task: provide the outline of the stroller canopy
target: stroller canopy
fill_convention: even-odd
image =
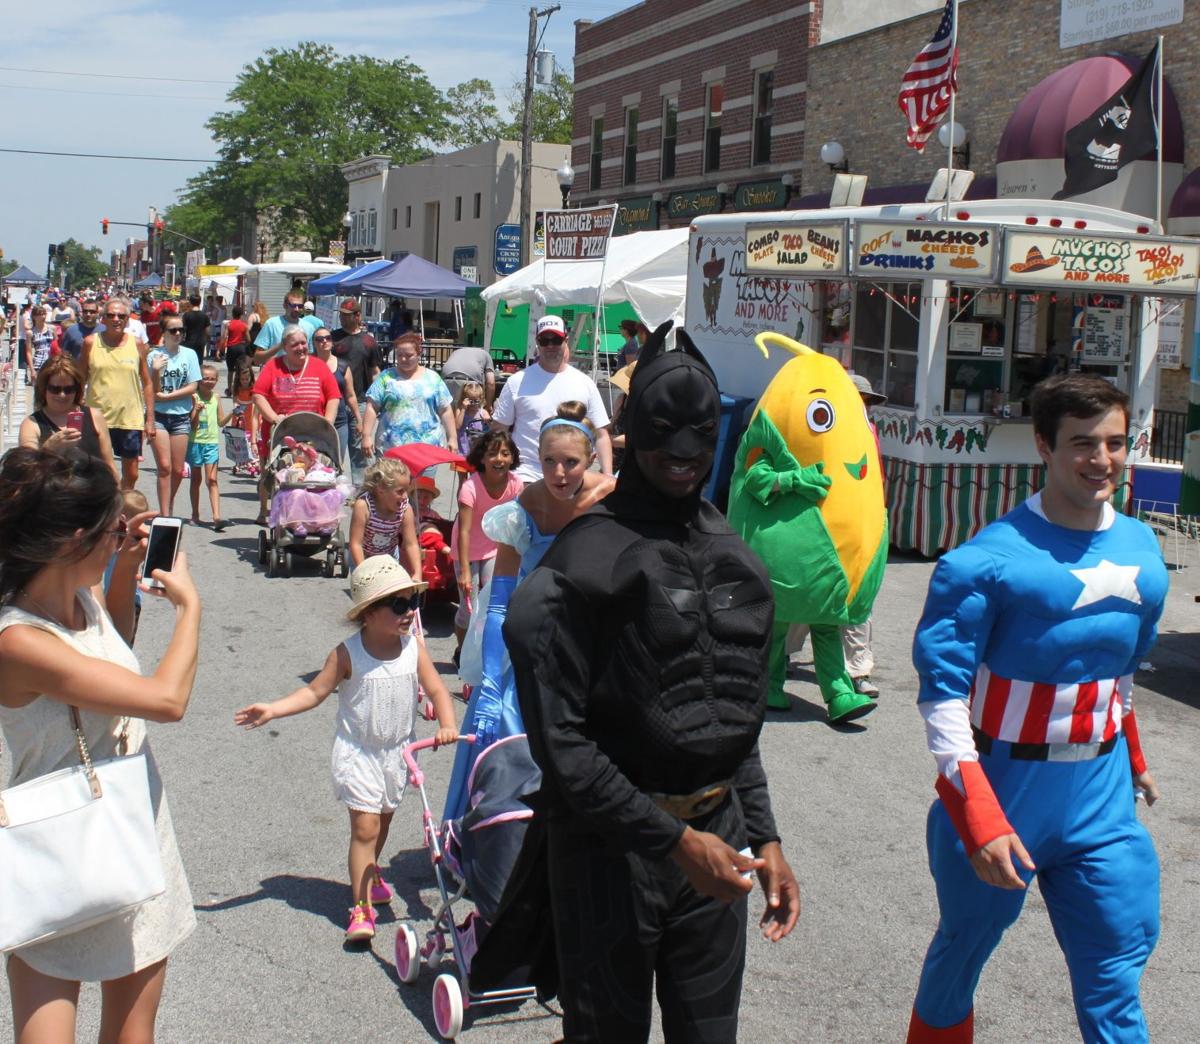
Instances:
[[[271,432],[271,450],[281,445],[286,437],[290,437],[299,442],[311,443],[314,449],[336,462],[340,460],[340,445],[335,427],[321,415],[312,412],[302,411],[283,417]]]

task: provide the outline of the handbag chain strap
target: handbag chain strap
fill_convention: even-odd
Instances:
[[[78,753],[88,779],[93,798],[102,798],[102,789],[93,764],[88,744],[83,732],[79,713],[77,707],[71,706],[70,708],[75,734]]]

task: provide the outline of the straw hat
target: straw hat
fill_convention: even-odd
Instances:
[[[633,372],[637,365],[636,360],[609,375],[609,382],[623,393],[628,395]]]
[[[376,555],[365,559],[352,573],[350,592],[353,604],[347,612],[347,619],[354,620],[366,609],[379,600],[402,591],[425,591],[429,583],[415,581],[398,561],[390,555]]]

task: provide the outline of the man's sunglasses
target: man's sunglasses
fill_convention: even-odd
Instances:
[[[421,591],[408,596],[397,596],[389,600],[383,600],[376,604],[387,606],[395,616],[400,616],[410,611],[416,611],[422,608],[425,598],[425,592]]]
[[[557,336],[543,336],[536,339],[537,345],[545,347],[559,345],[564,343],[564,339]]]
[[[182,334],[183,330],[183,327],[163,327],[163,334]]]

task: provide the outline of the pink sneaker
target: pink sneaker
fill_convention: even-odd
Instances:
[[[371,904],[380,905],[388,905],[392,900],[394,895],[393,891],[382,879],[379,868],[374,866],[374,878],[370,888],[370,898]]]
[[[375,916],[373,908],[369,903],[358,903],[351,909],[349,924],[346,930],[345,937],[347,941],[352,942],[370,941],[375,936]]]

